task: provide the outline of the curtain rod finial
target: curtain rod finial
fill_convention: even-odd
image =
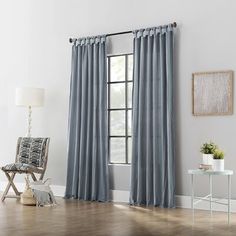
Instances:
[[[177,23],[175,22],[173,22],[173,26],[176,27],[177,27]]]
[[[69,38],[69,43],[72,43],[73,41],[73,39],[71,38]]]

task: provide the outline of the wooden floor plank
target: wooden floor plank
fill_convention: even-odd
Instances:
[[[195,220],[193,224],[191,210],[187,209],[163,209],[151,207],[135,207],[124,204],[112,203],[104,203],[88,202],[73,200],[66,200],[58,198],[58,207],[47,207],[41,208],[21,205],[18,200],[12,199],[8,199],[3,203],[0,204],[0,236],[11,235],[25,236],[42,235],[59,235],[100,236],[137,236],[141,235],[146,236],[151,235],[164,236],[168,235],[185,236],[197,235],[198,236],[211,235],[218,236],[216,235],[231,236],[236,235],[236,215],[232,214],[230,226],[227,223],[227,213],[221,212],[213,212],[213,217],[211,218],[209,212],[197,210],[195,212]]]

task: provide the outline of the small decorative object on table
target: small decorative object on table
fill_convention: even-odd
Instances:
[[[221,150],[217,149],[214,151],[213,158],[213,170],[216,171],[224,171],[224,155],[225,155],[223,151]]]
[[[212,170],[212,165],[210,165],[200,164],[199,169],[204,170]]]
[[[211,142],[207,143],[204,143],[201,148],[201,150],[200,150],[203,155],[202,157],[203,159],[202,164],[205,165],[212,165],[213,160],[213,156],[214,152],[217,148],[217,145],[215,143]]]

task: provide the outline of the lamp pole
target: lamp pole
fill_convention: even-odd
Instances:
[[[31,133],[32,125],[31,126],[32,122],[32,109],[30,105],[28,107],[28,124],[27,137],[31,137]]]

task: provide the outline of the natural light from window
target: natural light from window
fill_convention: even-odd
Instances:
[[[132,133],[131,129],[132,123],[132,103],[133,71],[133,55],[127,54],[128,55],[114,56],[109,56],[107,61],[108,65],[108,117],[109,139],[109,159],[110,163],[128,164],[131,163],[132,149],[132,139],[131,135]]]

